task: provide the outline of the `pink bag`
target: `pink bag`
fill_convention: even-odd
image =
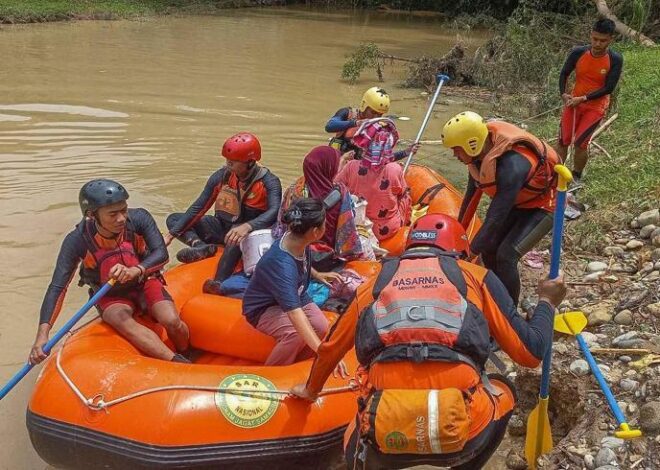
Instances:
[[[377,166],[386,164],[393,160],[394,152],[393,150],[399,139],[399,135],[393,120],[386,118],[376,118],[368,121],[362,124],[356,133],[352,140],[353,144],[363,149],[362,156],[363,163],[373,166]]]
[[[356,271],[349,269],[345,269],[339,273],[342,278],[342,281],[336,280],[331,283],[330,294],[330,298],[347,299],[351,299],[359,286],[365,281]]]

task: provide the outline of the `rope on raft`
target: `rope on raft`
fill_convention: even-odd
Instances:
[[[66,373],[61,364],[61,353],[64,348],[64,344],[58,351],[56,357],[56,367],[63,379],[82,403],[85,406],[93,410],[98,411],[102,410],[108,412],[108,408],[113,406],[139,397],[158,392],[178,390],[199,391],[205,391],[215,393],[221,393],[251,398],[275,401],[283,401],[290,395],[290,391],[280,390],[256,391],[249,391],[230,388],[222,388],[215,386],[191,385],[173,385],[154,387],[139,391],[107,401],[105,401],[103,393],[98,393],[89,398],[85,396]],[[347,386],[324,389],[319,393],[319,397],[329,395],[357,391],[358,385],[355,379],[351,379]]]

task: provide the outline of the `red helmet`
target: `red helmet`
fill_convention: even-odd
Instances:
[[[406,248],[417,246],[435,246],[445,251],[461,253],[465,255],[469,255],[469,243],[467,235],[463,227],[456,219],[444,214],[429,214],[419,218],[412,226],[408,238]]]
[[[242,132],[237,134],[236,134],[226,140],[222,148],[221,155],[230,160],[243,162],[254,161],[259,161],[261,158],[261,146],[257,137],[250,133]]]

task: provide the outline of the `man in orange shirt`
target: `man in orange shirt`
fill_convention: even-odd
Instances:
[[[615,35],[615,23],[608,19],[601,19],[594,24],[591,34],[591,45],[575,47],[568,56],[560,73],[559,87],[561,96],[565,106],[561,119],[559,141],[557,150],[563,161],[566,157],[568,146],[575,144],[573,171],[574,181],[579,182],[588,160],[588,147],[591,137],[603,118],[609,106],[610,96],[614,90],[620,77],[623,65],[622,55],[608,48]],[[575,71],[575,83],[572,90],[567,89],[568,77]]]

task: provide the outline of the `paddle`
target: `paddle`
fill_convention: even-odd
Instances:
[[[430,119],[432,111],[438,98],[441,89],[445,82],[449,81],[451,79],[446,75],[442,74],[438,74],[436,77],[437,87],[431,101],[418,133],[415,139],[414,144],[418,144],[420,142],[424,132]],[[415,153],[416,153],[414,149],[410,153],[404,165],[404,174],[406,173],[409,166]]]
[[[536,462],[539,456],[551,450],[553,445],[548,412],[549,389],[550,383],[550,370],[552,351],[552,340],[543,359],[541,382],[538,404],[528,416],[525,449],[525,454],[529,468],[536,469]],[[567,184],[572,180],[572,175],[569,169],[563,165],[557,165],[553,168],[558,175],[558,184],[552,236],[551,261],[549,279],[554,279],[558,277],[561,254],[561,246],[563,231],[564,214],[566,203]]]
[[[80,319],[86,314],[88,310],[102,298],[111,288],[114,284],[116,280],[112,279],[104,285],[90,298],[88,302],[83,305],[80,310],[73,315],[60,330],[55,333],[42,349],[47,355],[59,340],[63,338]],[[14,375],[0,391],[0,401],[27,375],[34,366],[28,362]]]
[[[641,430],[634,430],[630,428],[610,388],[604,378],[586,342],[581,334],[582,329],[586,326],[588,321],[583,312],[575,311],[555,316],[554,326],[555,330],[559,332],[575,336],[592,372],[597,380],[602,391],[606,398],[607,402],[619,425],[619,430],[615,432],[615,436],[622,439],[632,439],[642,436]]]
[[[461,220],[460,221],[463,227],[467,231],[472,222],[482,196],[483,190],[478,187],[469,202],[465,212]]]

